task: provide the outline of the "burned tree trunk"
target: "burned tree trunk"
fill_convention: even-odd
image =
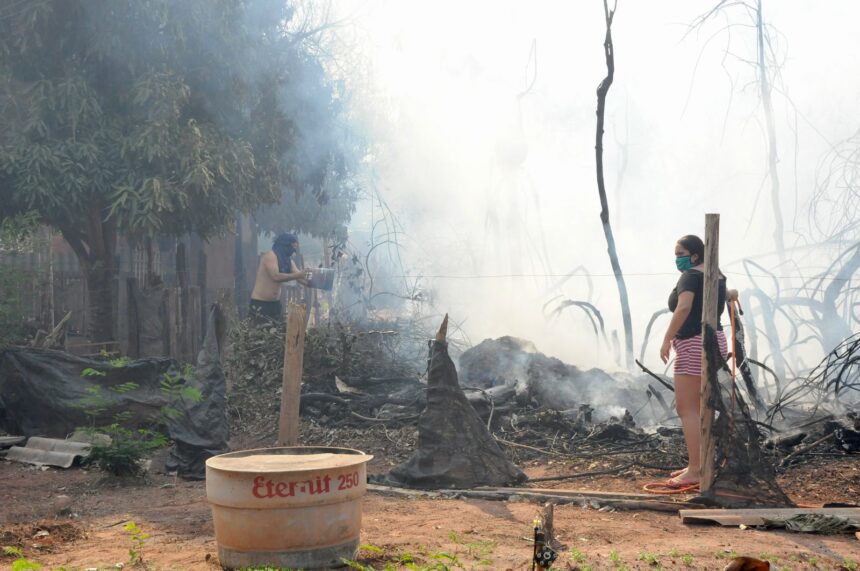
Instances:
[[[459,385],[456,369],[448,354],[446,337],[448,320],[447,315],[436,337],[430,344],[430,359],[428,371],[427,405],[418,422],[418,440],[416,452],[408,461],[394,468],[380,481],[392,485],[420,488],[469,488],[482,485],[502,485],[526,481],[526,475],[508,460],[483,422],[472,407]]]
[[[601,206],[601,220],[607,244],[610,261],[619,292],[625,336],[625,363],[628,369],[632,369],[634,360],[633,351],[632,322],[626,285],[618,258],[613,234],[610,222],[610,218],[604,178],[603,151],[603,141],[606,97],[614,78],[614,51],[611,34],[611,26],[615,10],[609,10],[607,0],[604,0],[606,31],[604,43],[604,51],[606,62],[607,74],[597,88],[597,120],[595,149],[596,153],[596,169],[598,189]]]

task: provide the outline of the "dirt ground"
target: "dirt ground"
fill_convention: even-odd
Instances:
[[[96,472],[75,468],[69,470],[41,469],[0,461],[2,504],[0,515],[0,546],[19,546],[28,558],[49,568],[107,569],[128,563],[132,541],[122,526],[131,520],[151,535],[141,550],[149,570],[218,570],[216,544],[203,482],[189,482],[154,473],[146,481],[119,484]],[[860,542],[852,536],[820,537],[773,531],[682,525],[676,515],[651,512],[605,512],[573,506],[557,506],[555,513],[556,535],[565,545],[555,569],[722,569],[734,554],[767,557],[777,569],[851,569],[860,559]],[[528,502],[391,498],[370,494],[365,498],[362,543],[379,548],[362,551],[363,562],[378,569],[396,557],[411,556],[425,565],[445,561],[453,569],[529,569],[531,523],[539,507]],[[860,463],[855,459],[842,459],[817,468],[800,468],[782,478],[782,484],[797,502],[853,501],[860,497]],[[640,491],[641,484],[660,475],[653,473],[633,477],[592,478],[554,485],[577,489]],[[531,476],[565,473],[571,466],[536,463],[525,468]],[[0,569],[11,569],[12,557],[0,555]],[[384,470],[384,462],[375,462],[372,470]],[[459,567],[452,565],[448,556],[456,558]]]

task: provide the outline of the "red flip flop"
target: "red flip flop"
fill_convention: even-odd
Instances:
[[[642,487],[646,492],[665,495],[690,493],[699,491],[699,482],[686,482],[678,483],[668,480],[663,482],[655,482],[646,484]]]

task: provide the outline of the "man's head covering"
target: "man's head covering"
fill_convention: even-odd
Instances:
[[[288,233],[282,233],[276,237],[271,250],[276,254],[278,260],[279,270],[280,273],[290,273],[292,268],[291,261],[291,257],[295,250],[295,245],[299,240],[294,234]]]

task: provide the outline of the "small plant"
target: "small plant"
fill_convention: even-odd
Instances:
[[[609,552],[609,560],[615,563],[619,563],[621,562],[621,558],[617,550],[614,549]]]
[[[680,553],[676,548],[672,548],[668,553],[667,555],[672,558],[676,558],[680,557]]]
[[[130,362],[129,358],[125,356],[114,358],[109,360],[109,365],[113,368],[122,368],[128,365]]]
[[[715,557],[719,559],[733,559],[739,556],[737,552],[733,550],[722,550],[715,553]]]
[[[422,550],[423,556],[430,560],[419,564],[418,558],[410,553],[401,553],[393,559],[385,563],[385,567],[378,569],[372,566],[364,564],[358,561],[343,559],[342,563],[350,569],[360,571],[396,571],[403,568],[415,571],[452,571],[465,568],[455,555],[442,552],[433,553]],[[382,554],[384,550],[371,546],[362,546],[362,550],[369,551],[375,554]]]
[[[570,550],[570,555],[573,562],[578,563],[584,563],[587,559],[586,555],[576,548],[575,547]]]
[[[125,524],[123,528],[125,532],[129,534],[132,544],[128,551],[131,565],[137,565],[143,563],[143,556],[142,552],[147,540],[150,538],[150,535],[144,532],[135,522],[132,521]]]
[[[685,566],[689,567],[693,567],[692,566],[694,559],[694,558],[692,554],[684,554],[681,558],[681,560]]]
[[[478,564],[493,564],[489,557],[495,550],[497,546],[497,542],[492,540],[480,540],[463,544],[466,549],[469,556],[480,560]]]
[[[202,401],[202,394],[197,388],[186,385],[185,381],[181,375],[176,375],[165,372],[160,383],[160,389],[162,393],[167,399],[168,403],[161,408],[161,414],[165,422],[172,419],[178,418],[181,414],[181,410],[175,406],[178,403],[187,404],[188,401],[194,403]]]
[[[854,561],[853,560],[846,557],[847,558],[844,558],[842,562],[842,566],[850,571],[857,571],[858,567],[858,564]]]
[[[90,429],[91,432],[105,434],[111,438],[109,443],[96,442],[92,446],[86,462],[95,466],[104,471],[116,476],[134,476],[139,474],[142,468],[140,462],[146,453],[164,446],[168,443],[167,439],[163,434],[145,429],[129,430],[117,423],[97,430]]]
[[[652,566],[656,566],[659,565],[659,559],[657,554],[644,552],[640,552],[637,559],[643,561]]]
[[[3,554],[16,557],[11,566],[11,571],[37,570],[42,569],[42,565],[28,560],[24,557],[23,552],[20,548],[12,546],[3,547]]]
[[[106,373],[89,367],[83,369],[80,374],[81,377],[102,377],[106,376]]]

